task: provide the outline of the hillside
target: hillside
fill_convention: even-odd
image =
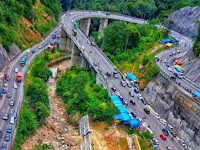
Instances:
[[[29,47],[35,43],[43,39],[44,34],[55,24],[61,9],[60,5],[58,0],[47,0],[49,1],[43,0],[1,0],[0,3],[0,42],[7,51],[10,51],[9,47],[14,43],[21,49],[25,49]]]

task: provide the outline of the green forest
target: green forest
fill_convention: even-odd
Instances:
[[[153,25],[156,23],[156,20],[151,20],[147,26],[147,24],[141,25],[137,25],[132,23],[128,23],[121,21],[115,21],[111,23],[106,27],[104,29],[104,35],[102,39],[98,39],[98,32],[93,32],[91,36],[95,37],[95,42],[103,49],[105,53],[117,67],[122,73],[132,72],[141,79],[146,79],[147,81],[146,83],[155,77],[159,73],[159,69],[154,62],[154,55],[158,52],[163,49],[161,45],[161,47],[152,52],[151,51],[159,44],[158,40],[168,36],[168,31],[165,29],[159,29]],[[145,66],[141,69],[139,68],[140,64],[141,65]],[[140,87],[142,88],[147,84],[145,84]]]
[[[72,67],[70,69],[66,71],[66,73],[62,75],[61,79],[59,80],[57,84],[56,91],[62,98],[62,99],[66,104],[66,110],[69,116],[69,119],[72,124],[77,125],[78,122],[83,115],[87,115],[88,114],[92,120],[93,121],[104,121],[111,122],[113,119],[113,115],[117,113],[118,111],[116,107],[112,107],[111,104],[110,98],[108,97],[108,93],[106,89],[103,89],[101,85],[95,84],[96,82],[95,78],[91,73],[90,71],[86,71],[84,68],[80,68]]]
[[[194,55],[200,58],[200,26],[199,26],[198,30],[198,34],[196,38],[195,37],[195,41],[193,47]],[[200,25],[200,21],[199,24]]]
[[[24,49],[23,44],[26,42],[31,42],[33,41],[28,41],[23,34],[26,30],[24,25],[22,22],[22,18],[24,17],[29,20],[32,24],[31,29],[36,32],[38,31],[43,34],[49,30],[53,25],[53,23],[40,22],[43,17],[40,12],[45,12],[49,14],[52,18],[58,19],[58,17],[61,11],[61,6],[58,0],[41,0],[39,1],[43,4],[37,4],[37,0],[0,0],[0,42],[8,52],[9,48],[12,43],[13,43],[17,44],[20,48]],[[33,7],[35,7],[38,9],[33,9]],[[44,27],[45,24],[48,27]]]
[[[99,10],[118,13],[139,17],[145,19],[160,18],[160,20],[163,20],[167,18],[170,13],[183,7],[188,6],[196,6],[200,4],[200,0],[149,0],[75,0],[71,1],[61,0],[62,4],[64,4],[65,11],[66,10],[70,8],[71,9],[78,9]]]

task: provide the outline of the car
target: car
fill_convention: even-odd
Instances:
[[[177,53],[180,53],[180,50],[177,50]]]
[[[163,128],[162,131],[167,137],[169,134],[168,130],[165,128]]]
[[[162,140],[166,140],[166,136],[163,134],[161,134],[160,137]]]
[[[16,89],[17,89],[17,85],[18,84],[14,83],[13,88]]]
[[[90,43],[92,44],[90,45],[95,46],[95,43],[93,42]]]
[[[157,119],[160,119],[160,117],[158,113],[154,112],[153,116]]]
[[[8,112],[7,114],[6,112],[3,116],[3,120],[8,120],[9,116]]]
[[[159,145],[159,141],[155,139],[152,139],[153,146],[154,145]]]
[[[30,50],[27,50],[26,54],[29,54],[30,52]]]
[[[43,47],[40,45],[39,48],[40,49]]]
[[[135,102],[132,100],[130,100],[130,103],[133,105],[135,105]]]
[[[118,71],[114,70],[113,72],[113,76],[115,74],[118,74]]]
[[[169,67],[170,65],[169,61],[168,63],[167,61],[166,66]]]
[[[32,53],[35,53],[35,50],[33,48]]]
[[[169,131],[172,130],[173,130],[173,126],[171,124],[167,124],[167,127],[166,127]]]
[[[10,135],[8,134],[6,134],[4,140],[6,141],[10,141]]]
[[[172,72],[172,71],[171,67],[168,67],[168,71],[171,72]]]
[[[114,74],[113,76],[114,78],[118,78],[118,74]]]
[[[131,84],[128,82],[127,81],[127,85],[130,89],[131,88]]]
[[[179,139],[178,142],[182,147],[185,147],[186,145],[183,139]]]
[[[3,133],[2,135],[2,131],[0,131],[0,138],[1,140]]]
[[[143,98],[142,97],[141,102],[145,105],[147,105],[147,101]]]
[[[12,96],[12,95],[9,91],[7,94],[7,98],[11,98]]]
[[[136,118],[137,116],[137,114],[133,112],[131,112],[131,116],[132,114],[133,118]]]
[[[8,133],[12,133],[12,126],[10,124],[7,128],[6,132]]]
[[[71,23],[74,23],[74,20],[72,18]]]
[[[170,146],[169,147],[168,145],[167,150],[172,150]]]
[[[167,59],[163,59],[165,60],[162,62],[166,63],[167,61]]]
[[[19,71],[18,68],[15,68],[15,73],[17,73]]]
[[[114,92],[116,92],[116,88],[115,87],[111,87],[111,90]]]
[[[14,106],[15,102],[14,100],[11,100],[9,104],[11,105],[9,106]]]
[[[141,124],[142,120],[141,118],[137,118]]]
[[[110,74],[112,73],[108,72],[105,74],[109,77],[112,75]]]
[[[125,87],[126,83],[123,81],[120,82],[123,87]]]
[[[7,144],[6,143],[2,143],[1,148],[1,150],[7,150]]]
[[[170,56],[173,56],[173,53],[170,53]]]
[[[134,91],[137,95],[139,93],[139,89],[135,88]]]
[[[146,114],[150,114],[150,110],[147,108],[142,109],[144,110]]]
[[[123,74],[122,76],[122,80],[125,81],[126,81],[126,78]]]
[[[120,100],[124,101],[122,100],[124,99],[123,96],[119,95]]]
[[[161,117],[159,120],[161,124],[163,124],[165,127],[167,124],[167,123],[165,119],[161,119]]]
[[[14,111],[12,115],[14,118],[15,120],[17,117],[17,112]]]
[[[111,15],[108,13],[106,13],[106,15]]]
[[[173,55],[177,55],[176,54],[175,50],[173,53],[172,51]]]
[[[129,104],[124,100],[122,100],[123,105],[127,106]]]
[[[14,124],[15,123],[15,119],[14,116],[11,116],[10,120],[10,124]]]
[[[5,89],[3,89],[3,94],[6,94],[7,92],[7,90]]]
[[[98,62],[94,61],[96,62],[92,63],[96,66],[98,65]]]
[[[130,91],[129,90],[129,95],[132,97],[134,97],[134,93]]]
[[[81,50],[84,51],[85,49],[85,47],[83,46],[81,46]]]
[[[176,79],[177,78],[173,75],[169,75],[171,79],[175,81]]]
[[[4,87],[8,87],[8,83],[4,83]]]

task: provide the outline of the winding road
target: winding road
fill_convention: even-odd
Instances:
[[[84,18],[105,18],[119,20],[123,20],[129,22],[133,22],[139,24],[147,23],[147,21],[137,18],[116,14],[107,14],[106,12],[81,10],[82,11],[70,11],[63,13],[60,19],[61,21],[62,27],[71,39],[80,50],[82,54],[86,59],[93,67],[96,70],[97,74],[103,78],[106,74],[106,72],[113,72],[115,67],[113,63],[109,60],[100,48],[96,45],[92,46],[91,41],[78,27],[77,32],[77,40],[71,33],[73,28],[73,24],[71,20],[77,21]],[[13,70],[17,67],[24,77],[26,71],[29,65],[36,56],[44,50],[49,43],[53,42],[51,34],[40,43],[31,48],[28,49],[20,54],[11,64],[8,69],[7,74],[9,74],[11,79],[8,83],[7,91],[12,93],[12,98],[7,98],[5,94],[0,102],[0,118],[2,118],[4,113],[9,113],[10,117],[14,111],[19,114],[21,106],[23,99],[23,90],[24,82],[20,83],[17,83],[18,87],[17,89],[13,89],[13,85],[16,81],[16,75]],[[117,90],[123,96],[125,101],[127,101],[128,105],[128,110],[131,112],[135,112],[139,118],[147,118],[142,121],[147,122],[150,126],[151,130],[154,131],[154,137],[159,140],[161,149],[166,149],[168,145],[174,150],[181,150],[182,148],[177,142],[178,138],[171,142],[171,135],[167,137],[167,141],[164,141],[159,137],[164,127],[153,115],[153,109],[150,108],[150,106],[145,105],[137,98],[136,94],[133,98],[128,95],[129,91],[133,91],[133,87],[131,88],[127,87],[122,87],[120,83],[121,79],[121,73],[118,79],[111,77],[109,77],[105,80],[107,88],[109,89],[113,86],[115,86]],[[11,135],[11,142],[5,142],[4,137],[6,133],[6,130],[9,125],[9,121],[4,120],[0,119],[0,130],[4,133],[0,140],[0,144],[5,143],[8,145],[12,145],[13,140],[15,139],[16,129],[16,121],[13,126],[13,130]],[[179,40],[180,42],[178,49],[182,50],[181,51],[180,56],[184,55],[189,50],[191,50],[192,45],[192,41],[188,38],[182,35],[181,35]],[[167,50],[162,52],[156,55],[162,60],[167,59],[172,65],[173,58],[169,54],[177,49],[173,49],[169,51]],[[29,57],[25,66],[23,67],[19,66],[21,57],[25,55],[27,51],[31,51],[33,49],[38,50],[34,53],[30,52]],[[184,79],[180,79],[181,85],[187,85],[192,91],[199,90],[195,85],[188,81]],[[172,73],[167,70],[166,66],[162,61],[155,62],[168,77]],[[149,107],[151,110],[151,114],[147,115],[143,110],[145,107]],[[15,106],[8,106],[11,99],[15,99]],[[131,105],[129,101],[131,98],[136,102],[135,106]],[[60,24],[59,26],[55,28],[53,32],[60,30],[61,26]],[[173,31],[170,33],[177,36],[179,34]],[[98,66],[93,65],[95,61],[99,62]],[[85,46],[85,51],[81,50],[81,46]],[[39,49],[40,45],[43,48]],[[92,53],[89,52],[92,51]]]

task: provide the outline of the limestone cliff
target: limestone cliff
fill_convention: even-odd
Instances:
[[[172,30],[176,31],[182,34],[187,36],[192,37],[197,34],[198,25],[197,21],[200,20],[200,6],[195,7],[191,7],[187,6],[188,7],[185,7],[172,13],[168,18],[165,24],[165,26],[166,26],[170,25]]]
[[[145,89],[144,88],[143,94],[145,98],[154,108],[156,112],[160,114],[161,117],[166,119],[170,124],[172,124],[175,129],[178,133],[179,137],[181,137],[186,140],[187,144],[191,146],[197,145],[198,147],[192,149],[200,149],[200,105],[195,102],[194,99],[184,94],[184,89],[176,87],[166,79],[160,74],[156,77],[156,79],[148,83],[148,84]]]

